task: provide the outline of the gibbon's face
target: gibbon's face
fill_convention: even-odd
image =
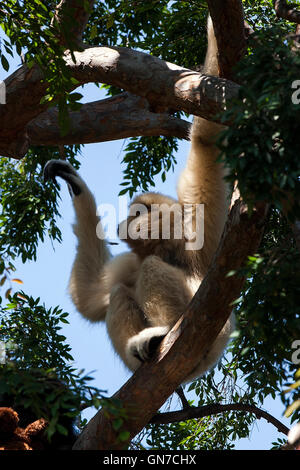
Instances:
[[[143,258],[151,254],[157,254],[163,247],[167,250],[176,248],[176,246],[182,239],[182,213],[181,206],[176,200],[158,193],[146,193],[136,197],[131,203],[127,219],[120,223],[118,229],[119,238],[126,242],[136,254]]]

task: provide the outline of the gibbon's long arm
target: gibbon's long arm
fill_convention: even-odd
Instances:
[[[93,196],[85,183],[69,163],[65,161],[55,160],[50,160],[46,165],[44,171],[44,180],[53,179],[58,176],[65,180],[71,188],[71,192],[74,194],[73,201],[76,214],[76,222],[74,226],[74,232],[78,239],[77,253],[73,267],[70,282],[70,291],[74,302],[79,311],[85,316],[94,321],[104,320],[109,300],[110,287],[103,268],[110,258],[110,254],[104,239],[98,238],[96,232],[96,228],[100,221],[96,214],[96,204]]]
[[[194,118],[191,133],[191,148],[188,157],[187,164],[179,179],[177,190],[179,202],[183,204],[204,204],[204,245],[197,255],[199,265],[201,273],[204,277],[218,245],[226,219],[228,206],[226,186],[224,179],[224,169],[222,164],[216,162],[219,152],[218,148],[213,144],[218,134],[223,128],[223,126],[196,116]],[[211,18],[209,16],[208,23],[208,45],[203,72],[208,75],[218,75],[217,44],[213,29]]]
[[[77,251],[70,278],[69,288],[72,299],[78,310],[83,316],[94,322],[105,320],[110,300],[110,295],[113,287],[123,282],[128,286],[133,286],[136,280],[136,275],[139,265],[137,256],[133,253],[125,253],[112,259],[103,235],[100,219],[97,215],[97,209],[94,197],[83,180],[68,162],[60,160],[51,160],[44,166],[44,180],[54,179],[58,176],[67,182],[71,193],[76,216],[76,222],[73,227],[78,240]]]

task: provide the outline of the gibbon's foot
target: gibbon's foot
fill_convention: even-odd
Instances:
[[[76,196],[80,195],[81,189],[79,182],[79,178],[76,171],[74,169],[71,164],[66,161],[60,160],[50,160],[45,165],[43,173],[44,181],[48,181],[50,179],[55,180],[57,176],[61,177],[63,179],[67,182],[72,191],[72,193]]]
[[[128,342],[127,348],[129,355],[134,357],[140,361],[140,362],[144,362],[148,360],[152,357],[160,343],[169,331],[169,327],[151,327],[143,330],[139,333],[131,338]]]

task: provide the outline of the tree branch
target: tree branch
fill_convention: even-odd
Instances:
[[[113,85],[137,95],[146,98],[155,112],[165,112],[169,110],[182,110],[189,113],[199,115],[205,118],[210,119],[223,110],[231,99],[237,96],[239,86],[231,81],[209,76],[178,66],[142,52],[120,47],[98,47],[75,53],[76,65],[72,61],[69,55],[66,61],[73,75],[78,81],[83,83],[87,81],[106,83]]]
[[[114,85],[133,94],[146,98],[151,106],[151,110],[158,113],[165,113],[171,110],[182,110],[188,113],[202,116],[207,119],[211,119],[223,110],[231,99],[238,95],[239,86],[231,81],[209,76],[172,64],[150,55],[141,52],[119,47],[93,47],[80,52],[75,52],[76,62],[75,65],[70,54],[66,54],[66,62],[73,76],[82,84],[90,82],[98,82]],[[5,81],[6,91],[6,104],[0,106],[0,155],[21,159],[28,147],[28,136],[26,130],[27,124],[47,109],[47,105],[41,105],[40,101],[46,92],[47,84],[42,82],[43,76],[39,68],[34,65],[30,70],[25,64]],[[69,92],[79,85],[70,84]]]
[[[244,281],[239,275],[227,277],[227,273],[232,270],[238,270],[247,259],[249,255],[256,252],[261,240],[268,207],[262,203],[258,203],[250,217],[248,215],[246,206],[238,199],[230,212],[218,250],[208,272],[199,289],[183,315],[164,339],[157,354],[151,361],[142,365],[121,389],[113,396],[120,401],[128,416],[124,423],[124,429],[130,433],[128,442],[150,421],[152,417],[176,388],[180,385],[196,366],[197,358],[203,356],[210,348],[232,311],[232,302],[238,297]],[[123,448],[127,443],[118,441],[118,432],[113,429],[113,418],[101,409],[90,421],[74,445],[74,449],[78,450],[107,449],[111,450]]]
[[[299,25],[300,21],[300,11],[293,7],[297,7],[297,4],[293,4],[289,5],[287,4],[286,0],[275,0],[273,1],[275,10],[277,17],[285,19],[291,22],[298,23]]]
[[[188,401],[185,396],[182,386],[179,386],[175,391],[178,396],[180,399],[182,406],[183,409],[189,408],[190,406]]]
[[[233,75],[233,68],[244,54],[246,47],[246,38],[244,17],[242,1],[238,0],[207,0],[210,14],[213,24],[218,47],[219,76],[229,79],[232,79]]]
[[[165,114],[155,114],[149,110],[149,103],[144,99],[125,92],[114,97],[82,105],[79,111],[71,112],[69,116],[70,122],[70,129],[66,135],[61,135],[58,119],[58,112],[57,108],[52,108],[40,115],[27,125],[28,145],[62,145],[82,144],[115,140],[135,136],[156,136],[161,135],[174,136],[188,140],[189,136],[190,122]]]
[[[57,6],[56,11],[51,24],[53,27],[58,26],[59,33],[58,42],[65,47],[73,50],[77,48],[82,48],[83,45],[82,40],[82,35],[88,22],[89,17],[95,2],[95,0],[61,0]]]
[[[199,407],[191,407],[178,411],[156,414],[150,421],[151,424],[165,424],[192,419],[197,419],[229,411],[236,411],[253,413],[258,419],[263,418],[275,426],[278,430],[286,435],[288,434],[289,430],[286,426],[269,413],[260,409],[254,405],[241,403],[221,404],[216,403]]]

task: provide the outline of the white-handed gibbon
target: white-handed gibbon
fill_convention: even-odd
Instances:
[[[228,203],[223,164],[216,162],[218,150],[214,143],[221,127],[217,124],[195,116],[191,133],[191,147],[186,166],[180,177],[177,190],[178,200],[152,192],[139,195],[131,203],[127,220],[119,225],[119,230],[127,233],[125,239],[131,251],[111,259],[106,241],[97,237],[96,228],[100,222],[96,212],[95,200],[85,183],[69,163],[61,160],[52,160],[47,163],[44,170],[45,179],[62,177],[71,188],[76,216],[74,231],[78,239],[77,252],[70,279],[70,292],[74,303],[81,314],[92,322],[105,321],[110,338],[116,351],[129,369],[134,371],[151,356],[158,344],[182,314],[198,288],[209,267],[219,242],[226,218]],[[162,222],[164,215],[175,203],[181,207],[192,207],[191,227],[195,228],[196,208],[198,204],[204,204],[204,243],[201,249],[188,249],[186,236],[175,237],[175,215],[170,217],[172,227],[169,238],[162,235]],[[186,378],[185,383],[200,376],[217,362],[226,345],[233,325],[232,315],[218,336],[209,352],[203,357],[199,357],[198,365]],[[210,18],[208,24],[208,47],[204,67],[204,73],[218,76],[217,46]],[[158,214],[158,230],[155,236],[150,236],[152,207],[160,207]],[[128,227],[132,221],[137,229],[133,237]],[[145,211],[132,210],[137,204],[146,207]]]

